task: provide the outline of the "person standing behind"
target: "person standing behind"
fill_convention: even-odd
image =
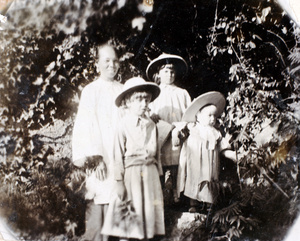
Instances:
[[[86,211],[85,232],[83,236],[83,240],[107,240],[106,236],[101,235],[101,229],[103,225],[113,185],[113,173],[112,152],[115,129],[120,115],[118,108],[114,104],[115,98],[122,90],[123,85],[116,81],[115,78],[119,69],[119,59],[113,46],[105,44],[98,47],[98,59],[96,65],[98,72],[100,72],[100,77],[85,87],[82,92],[77,115],[75,121],[72,140],[72,152],[73,162],[75,166],[82,168],[86,171],[86,191],[85,198],[87,201]]]
[[[176,55],[163,53],[157,58],[150,62],[146,70],[146,74],[148,78],[158,84],[161,90],[161,93],[155,101],[149,105],[151,112],[151,118],[155,121],[162,120],[174,125],[180,121],[184,112],[191,102],[190,96],[186,90],[178,87],[174,84],[176,80],[180,79],[186,74],[188,69],[187,64],[183,58]],[[164,172],[164,176],[167,171],[169,171],[172,182],[172,200],[165,200],[166,203],[170,204],[173,202],[177,203],[179,200],[176,193],[176,185],[180,148],[172,148],[172,146],[179,146],[179,140],[177,137],[176,127],[172,132],[173,134],[166,141],[161,150],[161,160]]]

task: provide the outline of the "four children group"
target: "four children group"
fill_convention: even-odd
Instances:
[[[135,77],[127,80],[123,86],[115,79],[119,68],[118,56],[114,48],[108,44],[98,47],[98,61],[96,66],[100,73],[100,77],[83,89],[73,131],[73,138],[72,143],[74,164],[79,167],[84,168],[87,174],[85,199],[87,199],[85,235],[81,236],[83,240],[106,240],[113,236],[122,239],[151,239],[165,234],[164,215],[164,201],[162,189],[165,174],[167,171],[172,181],[173,203],[179,202],[181,192],[190,199],[190,212],[196,212],[200,204],[210,204],[214,203],[215,196],[206,184],[200,190],[199,185],[204,182],[218,181],[219,161],[220,151],[228,158],[235,160],[235,153],[229,149],[229,145],[215,127],[216,119],[223,112],[225,105],[225,98],[220,92],[211,92],[201,95],[192,102],[187,91],[174,85],[176,78],[183,76],[187,71],[187,64],[180,56],[163,54],[149,63],[145,73],[151,82],[146,81],[140,77]],[[164,138],[159,138],[163,131],[158,128],[160,122],[164,122],[170,126],[170,133],[167,132]]]

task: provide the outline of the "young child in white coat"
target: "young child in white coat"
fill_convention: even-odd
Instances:
[[[219,176],[219,156],[221,152],[226,157],[235,161],[236,157],[234,151],[229,150],[230,146],[228,142],[223,138],[219,130],[215,129],[216,120],[221,114],[223,112],[225,105],[225,98],[220,92],[208,92],[196,98],[188,108],[184,114],[182,121],[187,122],[187,127],[190,134],[183,144],[181,151],[179,165],[177,190],[179,196],[181,192],[190,199],[190,212],[196,212],[200,205],[209,206],[215,202],[216,195],[210,187],[209,182],[217,181]]]
[[[161,120],[175,126],[181,119],[184,112],[191,102],[190,96],[186,90],[176,86],[174,81],[182,78],[186,74],[188,69],[187,64],[183,58],[177,55],[169,54],[164,53],[149,63],[146,72],[148,79],[158,84],[161,90],[161,92],[157,99],[149,105],[151,112],[151,118],[155,121]],[[176,194],[176,183],[180,149],[181,148],[174,148],[174,146],[179,144],[177,136],[170,134],[169,138],[165,142],[161,149],[161,158],[164,174],[165,177],[167,171],[171,182],[173,195],[169,195],[174,200],[170,200],[166,197],[165,203],[170,204],[175,203],[179,201]]]

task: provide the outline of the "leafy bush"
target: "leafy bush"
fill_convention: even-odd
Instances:
[[[6,217],[20,232],[22,237],[30,239],[49,239],[52,235],[67,234],[71,237],[82,233],[84,216],[84,201],[82,197],[82,175],[72,166],[70,142],[73,122],[82,88],[97,76],[94,66],[95,46],[111,40],[117,46],[121,56],[121,69],[118,77],[121,82],[134,75],[144,75],[147,63],[163,52],[178,53],[186,59],[190,68],[190,75],[176,84],[187,89],[193,97],[210,90],[220,90],[227,98],[227,109],[220,122],[220,126],[229,133],[233,146],[238,152],[239,161],[237,166],[224,161],[220,182],[209,184],[220,192],[219,200],[204,224],[192,226],[194,240],[204,240],[240,239],[245,238],[267,240],[275,239],[270,230],[278,230],[275,235],[282,237],[298,211],[299,199],[299,66],[299,29],[294,27],[273,1],[244,1],[240,0],[222,1],[154,1],[153,12],[143,9],[142,1],[109,1],[74,1],[67,5],[60,3],[45,5],[32,3],[24,9],[10,9],[4,31],[0,31],[1,50],[0,71],[0,146],[1,160],[0,173],[1,185],[0,202]]]
[[[299,61],[299,55],[295,55],[297,48],[287,52],[288,44],[285,40],[288,34],[287,29],[292,27],[275,23],[280,17],[272,3],[260,3],[253,1],[248,4],[236,4],[234,8],[236,14],[230,14],[231,8],[224,7],[223,11],[217,12],[222,6],[216,9],[215,25],[211,28],[210,41],[207,47],[212,61],[222,62],[227,58],[231,60],[228,67],[229,73],[228,104],[226,112],[222,119],[221,125],[227,132],[231,133],[232,142],[236,151],[241,154],[234,170],[237,174],[238,178],[233,174],[223,182],[207,186],[213,189],[222,190],[226,187],[225,196],[220,192],[218,205],[211,215],[210,224],[206,228],[206,233],[211,232],[210,237],[214,240],[229,240],[237,238],[249,237],[262,240],[281,240],[299,211],[298,171],[299,155],[299,118],[294,114],[300,111],[293,103],[299,103],[299,79],[291,75],[296,70],[289,67]],[[274,23],[271,30],[267,29],[270,23]],[[271,233],[276,229],[276,235]],[[299,43],[296,37],[295,42]],[[289,59],[294,60],[289,63]]]
[[[71,136],[74,118],[79,100],[79,94],[84,86],[95,78],[97,74],[94,67],[96,46],[110,40],[116,44],[120,52],[122,68],[120,74],[125,76],[134,71],[133,67],[129,69],[127,63],[130,53],[124,51],[124,44],[118,43],[118,31],[113,35],[109,35],[111,29],[117,29],[113,26],[122,11],[114,2],[106,1],[89,3],[85,1],[71,1],[69,6],[59,2],[48,5],[44,5],[33,1],[23,9],[16,9],[12,8],[8,14],[8,21],[5,26],[5,31],[0,31],[1,51],[0,117],[1,163],[0,173],[1,185],[0,204],[5,207],[3,211],[9,222],[21,232],[20,236],[30,239],[49,239],[50,236],[69,233],[69,237],[82,233],[84,226],[84,202],[80,181],[80,171],[75,169],[71,161]],[[128,16],[127,23],[132,21]]]

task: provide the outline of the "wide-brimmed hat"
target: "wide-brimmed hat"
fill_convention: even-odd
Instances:
[[[196,120],[196,113],[202,108],[207,105],[214,105],[217,107],[217,111],[216,116],[220,116],[224,110],[226,102],[225,98],[220,92],[212,91],[201,95],[192,101],[192,102],[183,115],[182,120],[182,121],[189,122],[195,122]]]
[[[176,71],[176,75],[179,77],[183,77],[187,72],[188,68],[188,66],[185,60],[181,57],[177,55],[163,53],[158,57],[152,60],[147,67],[146,72],[147,77],[149,80],[153,80],[153,76],[157,71],[159,66],[161,66],[167,64],[173,64]]]
[[[122,92],[117,96],[117,97],[115,101],[116,106],[120,106],[122,101],[126,95],[130,93],[130,92],[139,91],[143,91],[150,92],[152,95],[151,101],[152,101],[157,98],[160,93],[160,89],[158,85],[154,83],[150,82],[146,82],[143,78],[139,77],[134,77],[129,79],[125,82]]]

